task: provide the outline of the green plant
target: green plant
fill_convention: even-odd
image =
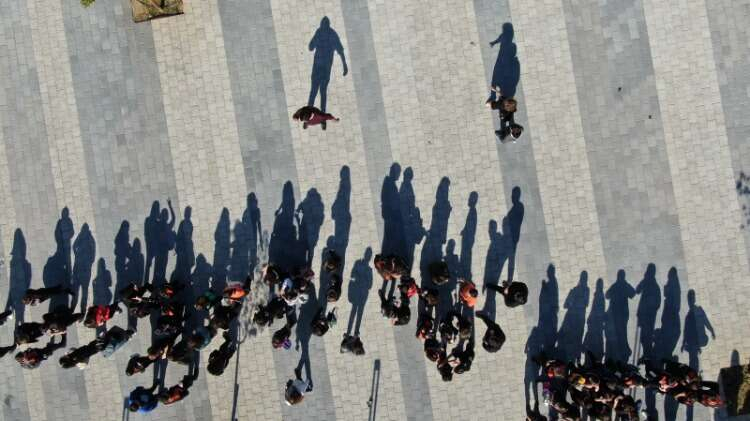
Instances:
[[[96,0],[80,0],[81,4],[85,7],[88,7],[92,5],[95,1]]]

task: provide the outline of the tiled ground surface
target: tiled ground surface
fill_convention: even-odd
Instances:
[[[180,221],[186,206],[192,207],[193,249],[200,263],[193,273],[194,282],[217,282],[242,275],[248,266],[238,252],[250,222],[245,196],[252,191],[258,198],[262,231],[271,236],[285,214],[277,215],[285,181],[310,216],[307,233],[317,233],[314,268],[326,244],[345,252],[345,290],[338,307],[340,324],[323,339],[311,338],[309,345],[315,390],[299,408],[282,405],[281,392],[300,355],[296,350],[271,352],[268,330],[243,341],[237,360],[221,378],[201,374],[185,402],[129,419],[201,420],[208,419],[387,419],[392,420],[523,419],[524,397],[533,395],[525,377],[526,355],[548,345],[573,354],[585,348],[632,360],[648,352],[691,362],[714,380],[736,350],[742,363],[750,356],[748,298],[750,229],[740,229],[745,199],[738,198],[733,184],[741,171],[750,171],[748,106],[750,102],[750,0],[687,0],[676,4],[655,0],[450,1],[318,0],[308,2],[257,0],[186,1],[186,15],[133,25],[127,0],[100,1],[86,10],[75,0],[23,0],[7,3],[0,21],[0,298],[13,304],[24,287],[56,283],[68,251],[74,277],[90,303],[112,298],[108,290],[143,271],[149,259],[143,225],[153,201],[171,198]],[[410,246],[417,275],[423,260],[443,255],[459,272],[489,284],[512,275],[529,283],[533,299],[522,309],[507,310],[491,294],[480,298],[479,308],[493,309],[510,340],[497,355],[479,351],[472,371],[446,384],[425,360],[410,328],[392,329],[379,315],[376,290],[365,249],[375,252],[416,230],[415,209],[428,236]],[[143,322],[136,337],[112,359],[97,358],[86,371],[62,371],[53,360],[34,371],[22,371],[9,356],[0,361],[0,420],[106,420],[123,418],[123,398],[134,386],[150,384],[151,376],[124,376],[127,357],[148,347],[150,328]],[[492,132],[497,119],[482,106],[493,79],[520,101],[517,119],[527,130],[517,144],[498,144]],[[328,79],[328,109],[342,121],[304,131],[289,118],[307,100],[311,81]],[[368,354],[359,360],[339,353],[338,344],[353,306],[365,296],[361,332]],[[329,18],[349,67],[346,76],[329,34],[330,69],[323,56],[316,67],[308,44],[324,16]],[[689,345],[697,327],[685,324],[698,310],[686,298],[692,289],[716,335],[702,349]],[[723,412],[677,410],[646,397],[662,419],[725,419]],[[72,251],[65,245],[56,254],[55,230],[62,208],[68,206],[74,228]],[[129,221],[128,244],[139,242],[142,250],[122,255],[114,240],[123,220]],[[513,256],[509,223],[524,206],[520,242]],[[69,333],[68,346],[89,341],[94,333],[81,327]],[[18,311],[19,318],[39,320],[47,305]],[[167,366],[167,384],[185,375],[182,366]],[[520,186],[522,205],[511,203],[511,190]],[[4,326],[0,345],[11,341],[11,326]],[[386,177],[393,162],[400,168],[397,178]],[[436,192],[443,176],[447,197]],[[473,191],[479,197],[475,207],[467,206]],[[175,266],[175,254],[169,254],[167,273]],[[377,400],[367,406],[377,383]]]

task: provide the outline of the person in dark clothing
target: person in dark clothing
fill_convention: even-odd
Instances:
[[[123,329],[118,326],[114,326],[102,335],[101,339],[104,343],[104,348],[102,351],[103,356],[107,358],[127,343],[135,333],[135,330],[131,329]]]
[[[365,351],[363,344],[359,336],[351,335],[345,333],[342,341],[340,347],[340,353],[351,353],[357,356],[364,355]]]
[[[119,295],[124,304],[127,306],[132,303],[140,302],[146,299],[145,294],[147,293],[152,294],[154,289],[152,284],[148,283],[141,285],[135,283],[131,283],[119,291]]]
[[[75,293],[69,288],[65,288],[61,285],[57,285],[53,287],[36,289],[28,289],[22,299],[22,303],[25,305],[29,305],[34,306],[43,302],[51,298],[55,295],[68,294],[75,297]]]
[[[222,300],[222,296],[216,293],[211,290],[208,290],[195,299],[196,301],[194,306],[196,310],[209,310],[220,304]]]
[[[144,372],[155,360],[148,356],[141,356],[135,353],[129,360],[126,369],[126,375],[131,376],[135,374]]]
[[[335,326],[337,320],[335,314],[335,310],[329,311],[327,315],[323,315],[324,308],[320,307],[311,321],[311,328],[312,334],[322,337],[328,331],[330,327]]]
[[[128,398],[127,405],[130,412],[140,412],[145,413],[150,412],[157,407],[158,403],[157,395],[153,393],[159,385],[153,385],[152,387],[147,389],[141,386],[139,386],[131,392]]]
[[[512,281],[512,282],[504,281],[501,286],[490,284],[485,285],[487,289],[494,291],[503,295],[506,306],[512,308],[526,303],[528,296],[528,287],[524,283]]]
[[[411,314],[409,306],[409,301],[407,297],[402,294],[400,299],[396,301],[395,297],[385,298],[385,293],[382,289],[378,291],[381,302],[381,314],[386,318],[390,319],[391,323],[397,326],[409,324]]]
[[[216,330],[220,329],[225,330],[229,329],[230,324],[234,319],[238,317],[243,306],[239,303],[233,303],[228,306],[218,305],[214,308],[214,311],[210,319],[210,327]]]
[[[283,347],[287,350],[291,345],[290,337],[291,335],[291,328],[293,327],[294,323],[287,320],[287,323],[280,329],[273,333],[272,338],[272,344],[273,348],[277,349]]]
[[[516,140],[520,137],[524,130],[524,127],[518,124],[511,120],[512,121],[501,121],[501,129],[495,131],[495,134],[498,136],[502,143],[505,143],[508,136],[510,136],[510,140],[515,143]]]
[[[182,325],[183,319],[178,315],[166,315],[162,314],[157,320],[155,329],[153,331],[154,334],[158,336],[175,336],[179,334],[182,330]]]
[[[20,364],[22,368],[31,369],[39,367],[43,361],[47,359],[58,349],[64,347],[64,341],[56,344],[51,340],[44,348],[29,348],[15,355],[15,360]]]
[[[487,325],[487,329],[483,338],[482,345],[486,351],[491,353],[498,352],[502,347],[506,339],[504,333],[498,324],[493,321],[487,316],[481,312],[477,312],[476,317],[482,320]]]
[[[129,315],[138,319],[143,318],[149,316],[153,312],[161,308],[159,304],[154,301],[149,299],[128,305],[128,313]]]
[[[340,269],[341,264],[342,260],[340,256],[333,250],[329,249],[324,259],[323,267],[326,272],[331,274],[335,272]]]
[[[332,273],[329,277],[329,284],[326,293],[326,299],[328,303],[334,303],[338,301],[341,295],[343,279],[338,274]]]
[[[55,335],[65,333],[68,327],[75,323],[82,321],[84,317],[84,313],[73,313],[71,309],[66,307],[62,307],[50,313],[43,315],[43,329],[51,335]]]
[[[221,376],[229,363],[236,350],[236,345],[228,331],[223,334],[224,341],[220,347],[210,353],[207,369],[210,374],[217,376]]]
[[[474,341],[469,339],[469,342],[465,345],[464,349],[460,351],[456,351],[452,352],[453,359],[452,364],[454,367],[453,371],[457,374],[462,374],[467,371],[470,371],[475,356],[474,347]]]
[[[445,356],[446,353],[444,344],[433,337],[428,337],[424,343],[424,352],[427,359],[433,362],[437,362],[438,361]]]
[[[446,357],[442,357],[444,358],[439,359],[437,363],[438,370],[440,374],[443,381],[448,382],[452,381],[453,375],[453,368]]]
[[[26,344],[36,343],[38,338],[42,337],[45,332],[44,326],[42,323],[30,322],[26,322],[19,325],[16,329],[14,333],[15,338],[15,342],[17,345]]]
[[[176,343],[171,347],[167,350],[166,356],[168,360],[176,363],[184,365],[190,365],[193,361],[193,357],[194,353],[192,349],[188,346],[187,340],[184,338]]]
[[[288,312],[292,310],[280,296],[274,296],[266,305],[260,304],[253,316],[253,322],[260,326],[266,326],[270,327],[275,319],[282,319]]]
[[[450,279],[450,273],[449,268],[446,262],[441,261],[437,261],[429,264],[428,268],[432,281],[436,285],[443,285],[447,283]]]
[[[286,275],[281,268],[271,263],[263,265],[261,273],[263,282],[270,286],[274,286],[280,283],[286,276]]]
[[[59,359],[60,366],[65,369],[68,369],[77,366],[82,369],[87,366],[90,358],[104,349],[105,341],[100,339],[96,339],[83,346],[77,348],[73,348],[67,353]]]

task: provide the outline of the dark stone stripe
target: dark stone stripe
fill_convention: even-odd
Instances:
[[[368,6],[365,0],[344,0],[341,4],[346,30],[347,48],[355,91],[372,198],[374,215],[380,238],[384,235],[384,225],[381,215],[381,192],[383,180],[393,161],[388,132],[388,128]],[[409,325],[394,328],[395,347],[400,370],[401,385],[407,420],[431,420],[433,416],[432,402],[430,396],[424,354],[419,342],[415,340],[412,333],[416,330],[416,317]],[[414,399],[414,391],[419,391],[420,399]]]
[[[0,75],[0,90],[3,96],[0,100],[0,115],[11,184],[11,192],[18,224],[26,239],[27,259],[32,269],[31,286],[38,288],[45,282],[58,282],[43,271],[48,257],[55,252],[54,231],[58,208],[40,89],[34,54],[30,21],[26,1],[10,3],[0,19],[0,37],[5,43],[0,49]],[[54,359],[38,369],[42,378],[41,391],[26,391],[22,373],[11,356],[6,356],[1,364],[15,380],[4,389],[18,407],[16,411],[4,405],[4,412],[9,415],[28,415],[27,392],[32,396],[42,391],[48,417],[53,417],[55,413],[61,413],[65,419],[88,419],[88,403],[82,373],[63,373]],[[48,307],[43,305],[33,311],[29,308],[17,313],[16,322],[38,320]],[[24,293],[16,280],[12,280],[12,289],[19,298]],[[71,332],[68,339],[69,346],[77,345],[76,332]],[[51,402],[63,402],[67,404],[57,408]],[[8,251],[12,250],[13,244],[8,244]]]
[[[298,204],[301,199],[290,125],[291,117],[288,113],[271,7],[270,0],[229,0],[219,2],[227,61],[243,160],[248,188],[256,193],[262,212],[262,227],[270,234],[273,228],[274,212],[282,200],[282,187],[287,180],[292,182]],[[297,407],[289,407],[284,402],[283,395],[285,380],[295,377],[293,371],[299,360],[300,353],[293,350],[274,350],[273,357],[282,416],[286,420],[320,419],[335,420],[335,408],[328,369],[324,341],[314,336],[309,343],[309,350],[314,391],[306,398],[304,404]]]
[[[0,360],[0,369],[4,375],[0,377],[0,388],[3,392],[3,399],[10,403],[2,406],[3,416],[4,420],[28,420],[30,417],[25,385],[23,375],[23,369],[9,356]],[[10,259],[3,258],[0,268],[0,285],[10,285],[8,277],[8,267],[10,263]],[[15,324],[9,321],[0,331],[3,338],[12,338]],[[0,229],[0,251],[5,256],[10,256],[11,244],[6,246],[2,240],[5,236]],[[4,346],[10,345],[10,339],[5,339],[9,342],[1,344]],[[6,293],[10,294],[10,287]],[[0,309],[4,311],[5,305]],[[0,301],[3,305],[6,301]]]
[[[130,221],[130,240],[140,239],[144,254],[143,220],[148,214],[152,200],[159,199],[164,207],[167,196],[173,199],[176,213],[180,211],[153,37],[150,24],[133,25],[129,1],[98,2],[91,7],[83,9],[77,0],[64,0],[63,15],[82,140],[96,226],[97,256],[104,258],[113,279],[112,291],[115,287],[116,271],[114,264],[114,239],[122,220]],[[135,353],[144,354],[151,341],[147,322],[140,320],[140,332],[114,356],[122,397],[137,386],[151,383],[151,373],[128,377],[123,373],[129,356]],[[206,396],[202,401],[200,393],[191,393],[190,398],[179,404],[160,408],[152,418],[183,419],[204,419],[210,417],[210,405]],[[170,364],[167,371],[166,386],[177,383],[186,372],[185,368]],[[194,384],[192,391],[206,388],[205,379],[202,375]],[[187,406],[194,407],[194,418],[188,416]],[[121,316],[117,320],[122,327],[126,319]],[[82,222],[75,220],[77,232]],[[97,272],[95,263],[92,276]]]
[[[583,127],[607,270],[603,292],[607,292],[616,280],[618,270],[624,270],[626,280],[634,289],[643,281],[649,262],[655,265],[655,279],[661,292],[639,294],[631,299],[627,308],[613,300],[607,300],[607,314],[602,316],[613,328],[605,329],[607,355],[620,359],[629,358],[631,362],[645,353],[657,358],[678,354],[678,349],[658,344],[665,343],[666,334],[679,336],[681,330],[678,323],[670,323],[662,316],[661,323],[657,319],[657,306],[648,302],[660,299],[659,306],[663,314],[665,293],[680,302],[679,323],[683,321],[687,309],[686,294],[689,290],[678,218],[660,112],[648,34],[641,0],[630,3],[563,0]],[[658,343],[653,350],[636,342],[636,331],[640,324],[641,343],[658,324],[662,331],[652,338]],[[665,288],[670,267],[677,267],[680,289]],[[694,413],[699,419],[707,418],[710,411],[697,407]],[[614,330],[618,323],[627,323],[627,336]],[[621,296],[628,292],[616,285],[611,293]],[[663,414],[663,407],[660,402],[656,407]],[[683,354],[680,359],[687,362],[688,356]],[[595,286],[590,284],[591,292],[595,295]],[[603,311],[602,307],[591,310]]]
[[[288,180],[294,180],[295,195],[299,196],[296,164],[288,113],[270,1],[266,0],[229,0],[218,2],[222,24],[225,49],[241,150],[248,189],[256,192],[262,211],[263,227],[271,227],[275,206],[281,202],[282,185]]]

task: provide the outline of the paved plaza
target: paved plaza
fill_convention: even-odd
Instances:
[[[547,345],[572,354],[588,349],[634,362],[647,348],[701,368],[704,379],[717,380],[720,369],[750,359],[750,234],[743,196],[734,187],[741,171],[750,172],[750,0],[308,0],[185,0],[185,14],[134,25],[128,0],[99,0],[87,9],[77,0],[18,0],[4,2],[0,29],[0,300],[13,302],[24,288],[56,284],[61,254],[70,253],[73,281],[89,304],[108,301],[144,257],[130,248],[137,240],[144,250],[144,222],[154,201],[172,200],[180,224],[186,206],[192,207],[192,242],[197,259],[192,278],[207,285],[238,270],[229,256],[247,226],[248,193],[257,197],[266,244],[274,232],[286,182],[307,216],[322,211],[319,230],[306,235],[315,246],[313,269],[319,271],[321,253],[330,241],[345,250],[344,291],[337,305],[339,322],[326,336],[309,339],[313,392],[292,408],[283,403],[283,390],[300,356],[298,349],[272,350],[269,330],[244,333],[237,357],[220,378],[205,373],[208,350],[202,353],[202,371],[185,400],[144,415],[124,412],[124,397],[138,385],[151,385],[152,374],[124,375],[129,355],[146,352],[151,336],[147,320],[141,320],[136,337],[110,358],[94,357],[86,370],[63,370],[57,362],[59,352],[37,370],[24,370],[8,355],[0,361],[0,421],[137,420],[523,420],[527,398],[533,400],[527,358]],[[429,238],[414,246],[415,268],[437,248],[456,274],[470,277],[479,285],[513,277],[530,285],[529,304],[510,309],[491,293],[480,294],[478,308],[490,309],[508,337],[502,351],[490,355],[479,346],[472,370],[445,384],[414,336],[415,325],[394,328],[379,314],[379,280],[368,254],[380,253],[391,210],[417,209]],[[484,105],[492,80],[520,102],[515,120],[527,129],[517,143],[499,144],[493,132],[500,122]],[[327,110],[342,120],[304,130],[289,117],[309,100],[311,82],[327,93]],[[364,305],[360,331],[367,353],[363,358],[339,353],[339,343],[350,322],[351,302]],[[659,398],[649,404],[666,420],[725,420],[724,411],[676,409]],[[55,234],[63,208],[68,207],[74,230],[72,249],[61,250]],[[331,25],[317,53],[328,48],[334,63],[315,62],[310,43],[325,16]],[[518,248],[512,253],[508,212],[524,208]],[[95,332],[79,324],[68,333],[68,347],[92,341]],[[40,320],[47,303],[16,311],[16,320]],[[187,373],[183,366],[169,364],[166,383],[174,384]],[[13,322],[0,328],[0,346],[11,343]],[[514,186],[521,190],[520,204],[510,201]],[[706,329],[708,343],[694,344]]]

